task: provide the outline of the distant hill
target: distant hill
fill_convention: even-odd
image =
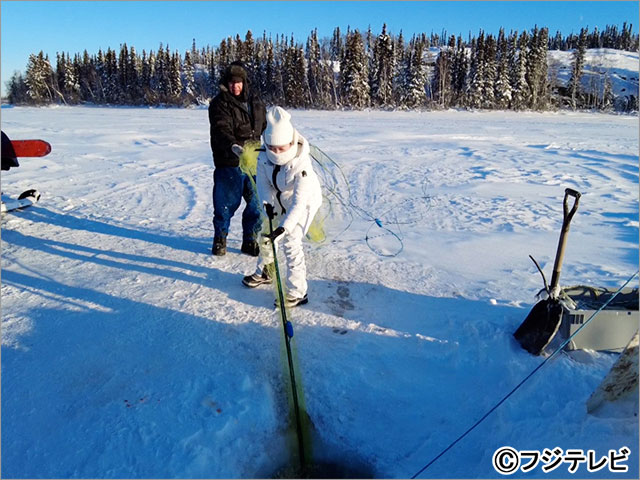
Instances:
[[[632,52],[604,48],[600,49],[587,49],[586,58],[581,84],[586,91],[590,91],[602,89],[606,78],[610,81],[616,103],[635,101],[637,105],[639,86],[639,56],[637,52]],[[565,87],[568,83],[571,73],[573,58],[573,51],[548,51],[549,72],[556,72],[558,83]]]

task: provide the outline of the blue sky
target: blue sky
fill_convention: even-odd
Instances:
[[[337,25],[345,32],[348,26],[365,31],[370,25],[374,33],[379,33],[383,23],[387,23],[389,31],[396,35],[402,30],[406,38],[415,33],[439,33],[444,29],[450,34],[477,34],[480,29],[495,34],[502,25],[507,30],[529,30],[536,25],[548,27],[553,35],[558,29],[565,35],[585,27],[602,29],[606,24],[622,26],[625,21],[634,25],[634,33],[638,32],[639,1],[614,2],[578,1],[563,2],[495,1],[486,2],[440,1],[405,2],[367,1],[345,2],[321,1],[255,2],[195,1],[2,1],[1,5],[1,74],[2,88],[15,70],[24,72],[29,54],[43,51],[55,60],[56,52],[81,53],[86,49],[92,55],[100,49],[118,49],[123,42],[141,51],[157,50],[160,43],[181,52],[190,48],[194,37],[198,46],[217,46],[223,38],[239,34],[243,39],[248,29],[259,37],[263,33],[293,35],[299,41],[305,41],[311,30],[317,28],[320,37],[330,36]]]

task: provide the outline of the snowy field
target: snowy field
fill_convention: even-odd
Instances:
[[[273,475],[295,450],[287,433],[288,407],[282,331],[269,286],[250,291],[241,285],[241,277],[254,269],[256,259],[240,254],[240,216],[233,217],[227,256],[212,258],[212,168],[206,109],[110,109],[78,107],[38,108],[2,108],[2,128],[12,139],[43,138],[54,147],[48,158],[21,160],[21,167],[2,174],[2,193],[14,196],[31,187],[43,194],[36,206],[2,218],[2,477],[53,478],[253,478]],[[410,478],[479,419],[543,360],[522,350],[512,336],[535,302],[543,281],[528,255],[534,255],[550,280],[560,230],[564,188],[575,188],[583,195],[569,235],[560,284],[619,287],[638,267],[638,117],[583,113],[445,112],[292,112],[298,130],[335,161],[322,164],[327,196],[326,242],[306,244],[310,303],[292,311],[299,382],[313,426],[313,459],[341,463],[378,478]],[[584,463],[574,476],[565,462],[548,474],[539,467],[514,478],[638,478],[638,419],[620,407],[595,415],[586,414],[585,402],[617,358],[611,353],[580,352],[559,354],[467,436],[419,476],[426,478],[498,478],[491,459],[498,447],[511,446],[519,450],[593,449],[599,457],[629,446],[628,473],[588,472]]]

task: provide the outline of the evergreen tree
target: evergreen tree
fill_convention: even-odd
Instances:
[[[170,81],[170,89],[169,102],[173,104],[181,104],[181,95],[183,90],[183,86],[181,76],[181,59],[180,54],[176,51],[172,56],[171,54],[169,75]]]
[[[530,107],[537,110],[542,110],[546,109],[549,103],[548,72],[547,54],[548,50],[548,31],[546,28],[538,29],[536,25],[533,31],[530,41],[529,56],[526,75],[531,97],[530,100]]]
[[[127,104],[131,101],[128,96],[130,88],[128,74],[129,76],[130,70],[127,64],[129,60],[128,48],[126,44],[121,45],[120,53],[118,59],[118,69],[117,67],[118,75],[119,91],[120,95],[117,103],[122,104]]]
[[[373,67],[374,59],[374,43],[373,34],[371,30],[371,26],[369,25],[367,32],[365,36],[365,52],[367,64],[368,79],[367,80],[368,86],[368,90],[371,98],[371,93],[373,89],[374,77],[374,65]]]
[[[310,89],[307,72],[307,63],[304,50],[301,45],[298,45],[295,52],[295,74],[299,75],[301,84],[302,106],[306,108],[310,107],[312,103],[311,98]]]
[[[66,62],[64,66],[65,72],[64,76],[65,80],[62,92],[68,103],[77,104],[80,100],[80,96],[79,73],[75,62],[70,60],[69,54],[67,52]]]
[[[330,46],[331,56],[332,60],[339,62],[341,62],[343,58],[344,54],[344,46],[342,37],[339,26],[334,29],[333,35]]]
[[[172,95],[171,78],[171,58],[168,44],[165,50],[161,43],[156,56],[155,74],[152,83],[158,102],[163,103],[170,103]]]
[[[140,72],[141,66],[139,57],[134,46],[131,46],[129,50],[129,58],[126,65],[128,70],[127,74],[128,82],[127,94],[130,104],[138,105],[141,104],[142,96],[140,77]]]
[[[285,84],[284,79],[285,73],[284,66],[284,62],[281,55],[278,55],[275,60],[274,79],[273,83],[274,103],[285,103]]]
[[[196,46],[196,42],[195,37],[192,41],[192,47],[190,53],[190,58],[193,65],[202,63],[201,56]],[[186,54],[185,57],[186,59]]]
[[[218,51],[218,71],[223,72],[229,64],[233,62],[232,55],[231,56],[230,46],[224,38],[220,44]]]
[[[366,52],[368,55],[371,61],[372,57],[374,47],[374,43],[373,34],[371,30],[371,26],[369,25],[367,30],[365,48]],[[369,65],[369,70],[371,67],[371,62]]]
[[[301,45],[296,44],[292,35],[290,46],[286,50],[284,61],[284,73],[283,77],[287,80],[284,83],[285,101],[286,105],[296,108],[304,108],[310,105],[310,95],[304,51]]]
[[[258,69],[258,65],[256,62],[256,43],[253,37],[251,30],[248,30],[245,36],[245,40],[241,44],[242,57],[238,59],[244,63],[244,65],[247,72],[248,80],[249,84],[254,88],[259,88],[259,79],[257,75]]]
[[[276,77],[276,63],[273,40],[269,37],[266,47],[266,56],[264,74],[264,89],[263,98],[266,104],[276,104],[277,92],[275,77]]]
[[[492,35],[488,35],[486,39],[483,56],[484,63],[483,68],[482,95],[482,108],[489,109],[493,109],[495,106],[495,88],[497,76],[496,59],[497,51],[496,40]]]
[[[66,61],[64,53],[56,53],[56,68],[57,76],[56,74],[57,90],[63,94],[59,97],[61,101],[66,104],[66,100],[64,96],[65,85]]]
[[[499,32],[497,50],[497,67],[495,87],[495,102],[496,108],[502,109],[506,109],[510,107],[512,96],[511,83],[509,79],[509,63],[508,42],[503,28],[501,28]]]
[[[307,62],[308,66],[307,70],[309,91],[311,99],[311,105],[317,108],[326,109],[335,108],[333,72],[331,65],[330,54],[322,50],[319,43],[317,35],[317,30],[313,30],[307,44]]]
[[[605,111],[609,111],[613,109],[614,103],[614,98],[612,82],[609,74],[604,75],[604,80],[601,109]]]
[[[118,77],[118,59],[115,52],[108,47],[104,60],[104,79],[105,99],[108,104],[118,104],[120,100],[120,85]]]
[[[264,31],[261,39],[255,40],[249,29],[243,41],[238,34],[223,39],[217,49],[207,46],[199,50],[194,39],[190,50],[184,53],[184,63],[179,53],[171,54],[168,46],[139,56],[133,46],[121,45],[119,52],[109,49],[92,57],[85,49],[83,54],[58,53],[55,70],[44,55],[31,55],[25,75],[13,75],[7,84],[9,98],[13,101],[42,104],[54,102],[76,103],[85,102],[116,104],[185,104],[204,101],[217,94],[220,74],[234,60],[244,61],[251,85],[269,104],[280,103],[300,108],[336,108],[339,104],[352,108],[405,106],[411,108],[424,107],[430,98],[440,107],[459,106],[545,110],[564,99],[572,108],[637,109],[638,96],[636,91],[614,101],[611,79],[603,73],[591,77],[590,86],[581,81],[586,48],[610,48],[637,51],[639,38],[628,23],[620,27],[612,25],[563,37],[559,31],[550,39],[548,29],[535,27],[531,32],[511,33],[507,39],[502,28],[497,38],[481,32],[477,39],[470,36],[467,43],[446,34],[416,34],[407,46],[401,33],[395,38],[389,34],[385,23],[379,36],[374,36],[369,28],[364,36],[348,27],[345,36],[337,26],[332,37],[319,41],[317,30],[312,31],[306,42],[306,50],[281,36],[273,42]],[[559,63],[547,58],[549,49],[573,49],[573,69],[569,83],[564,87],[559,84]],[[429,41],[441,48],[438,55],[429,55]]]
[[[233,61],[238,61],[246,63],[245,42],[241,38],[239,34],[236,34],[235,40],[231,43],[233,55]]]
[[[220,49],[216,51],[211,51],[207,58],[208,66],[208,92],[211,97],[215,97],[219,92],[219,86],[223,69],[228,63],[223,62],[223,58],[227,58],[228,53],[226,41],[224,39],[220,44]]]
[[[297,47],[292,36],[289,44],[285,46],[283,53],[283,63],[282,67],[283,71],[282,75],[285,80],[283,84],[284,94],[284,102],[285,106],[297,108],[303,104],[303,90],[301,80],[297,71],[297,55],[296,53]]]
[[[484,78],[484,70],[485,62],[484,60],[485,48],[484,44],[485,40],[484,33],[482,30],[477,39],[473,39],[471,47],[471,58],[469,75],[470,79],[467,92],[467,101],[469,106],[473,108],[481,108],[483,104]]]
[[[321,92],[323,92],[323,99],[326,99],[326,104],[323,104],[323,108],[337,109],[338,107],[339,96],[338,91],[338,81],[334,69],[334,62],[331,60],[330,55],[327,51],[322,50],[321,71],[321,78],[320,82]]]
[[[26,78],[25,82],[27,86],[27,95],[31,103],[38,105],[50,103],[54,100],[54,95],[52,82],[53,72],[48,59],[41,50],[38,55],[31,54],[28,63],[26,70]]]
[[[317,29],[314,29],[308,38],[306,50],[308,65],[307,76],[311,101],[313,106],[318,106],[321,102],[320,95],[320,71],[321,65],[320,48],[317,36]]]
[[[432,86],[433,98],[436,104],[441,108],[450,108],[453,96],[452,83],[452,74],[455,43],[455,38],[448,46],[441,48],[436,60],[434,76],[432,82]]]
[[[252,86],[253,91],[258,93],[263,100],[266,96],[267,90],[267,84],[268,80],[266,76],[267,60],[267,42],[266,31],[264,31],[261,39],[257,40],[254,50],[254,58],[253,63],[255,70],[254,74],[255,82]]]
[[[95,60],[96,82],[96,97],[99,98],[101,104],[106,103],[106,86],[105,82],[106,76],[106,69],[105,56],[100,48]]]
[[[344,58],[340,65],[341,95],[342,105],[348,107],[358,109],[363,109],[369,106],[370,98],[368,84],[368,78],[366,54],[362,37],[359,31],[355,30],[354,32],[347,35]]]
[[[387,32],[387,25],[383,24],[382,32],[376,39],[373,49],[371,95],[372,104],[380,107],[387,108],[391,106],[393,102],[393,80],[395,68],[394,48],[393,41]]]
[[[424,43],[420,40],[414,37],[410,43],[410,52],[405,59],[407,71],[406,76],[407,81],[404,93],[402,105],[409,108],[421,108],[425,106],[427,98],[425,90],[426,80],[425,68],[423,59],[424,47]]]
[[[558,30],[555,35],[552,41],[550,41],[550,46],[548,47],[552,50],[564,50],[564,41],[561,32]]]
[[[204,49],[198,53],[198,62],[195,61],[193,56],[191,56],[191,60],[193,69],[193,86],[195,102],[199,104],[205,104],[211,96],[210,73],[211,65],[215,65],[215,62],[211,59],[212,53],[210,48]]]
[[[26,83],[24,78],[20,72],[16,71],[13,74],[7,85],[7,96],[9,103],[14,104],[18,104],[27,103],[29,98],[28,93],[28,86]]]
[[[393,103],[397,106],[401,106],[403,102],[403,96],[408,80],[406,76],[409,69],[407,62],[407,53],[404,38],[401,30],[394,43],[394,62],[396,67],[394,72],[392,85],[393,97]]]
[[[454,104],[458,106],[466,106],[466,101],[465,94],[468,66],[468,58],[465,45],[461,37],[459,35],[456,42],[456,51],[453,59],[452,70],[452,92]]]
[[[619,47],[618,48],[622,50],[632,51],[633,47],[632,34],[632,25],[628,25],[625,21],[623,24],[623,31],[620,37]]]
[[[183,84],[183,92],[187,104],[195,103],[194,102],[196,95],[195,88],[194,67],[192,57],[192,52],[186,50],[184,59],[183,70],[184,79]]]
[[[586,52],[587,32],[586,28],[582,28],[580,34],[577,47],[574,51],[573,56],[573,63],[571,75],[568,85],[569,100],[571,108],[576,109],[582,106],[582,93],[581,82],[585,61]]]
[[[528,61],[528,55],[529,35],[525,30],[518,36],[517,32],[511,36],[509,44],[510,69],[511,73],[512,97],[512,108],[516,110],[522,110],[527,108],[530,94],[529,86],[526,77]]]
[[[143,50],[141,62],[140,82],[141,86],[141,96],[142,94],[141,102],[147,105],[153,105],[156,101],[156,95],[152,86],[153,79],[155,75],[155,56],[152,50],[147,56],[146,50]]]
[[[95,62],[85,49],[81,58],[77,57],[76,68],[78,75],[79,93],[81,101],[85,102],[88,101],[99,104],[100,100],[97,94],[97,75]]]

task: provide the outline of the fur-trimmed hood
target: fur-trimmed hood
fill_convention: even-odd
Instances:
[[[228,83],[235,78],[241,79],[243,83],[243,89],[241,95],[238,97],[232,97],[246,103],[249,98],[250,84],[246,68],[243,63],[239,61],[234,61],[225,70],[220,81],[220,89],[225,92],[231,95],[228,88]]]

